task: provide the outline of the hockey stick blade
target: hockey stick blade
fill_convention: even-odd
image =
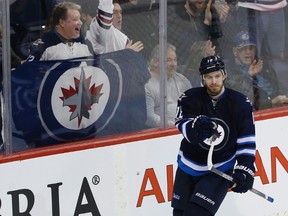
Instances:
[[[212,156],[214,149],[214,145],[212,141],[211,144],[208,154],[207,161],[207,163],[208,169],[214,173],[232,182],[236,185],[236,183],[232,176],[229,175],[217,169],[213,166],[212,157]],[[263,198],[272,203],[274,202],[274,198],[271,197],[253,188],[252,188],[248,190],[259,196]]]

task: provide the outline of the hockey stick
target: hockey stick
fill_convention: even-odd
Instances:
[[[207,161],[207,165],[209,170],[218,175],[234,183],[233,187],[234,186],[236,186],[236,183],[232,176],[229,175],[217,169],[213,166],[212,157],[213,152],[214,148],[214,146],[213,142],[210,142],[211,144],[208,154]],[[259,196],[263,198],[272,203],[274,200],[275,199],[253,188],[250,189],[250,191]]]

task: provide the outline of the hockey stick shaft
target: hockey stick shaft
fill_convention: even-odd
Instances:
[[[217,169],[213,166],[212,157],[213,152],[214,148],[214,145],[212,141],[211,144],[208,154],[207,161],[207,163],[208,169],[214,173],[232,182],[236,185],[236,183],[232,176],[229,175]],[[252,188],[248,190],[259,196],[263,198],[272,203],[274,200],[275,199],[265,194],[254,188]]]
[[[212,168],[210,170],[214,173],[234,183],[235,184],[236,184],[232,176],[229,175],[219,170],[212,166]],[[269,196],[254,188],[252,188],[248,190],[259,196],[263,198],[272,203],[274,200],[273,198]]]

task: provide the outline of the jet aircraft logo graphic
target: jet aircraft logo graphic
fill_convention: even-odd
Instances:
[[[93,104],[98,103],[100,98],[100,97],[104,94],[100,92],[103,86],[103,83],[100,84],[96,86],[94,82],[90,88],[91,80],[92,76],[90,76],[86,79],[84,70],[81,67],[81,72],[80,79],[74,78],[74,83],[75,87],[69,86],[69,89],[63,88],[61,88],[63,95],[60,99],[63,100],[63,106],[67,106],[71,109],[69,111],[71,112],[70,121],[76,118],[78,119],[78,126],[80,126],[83,117],[87,118],[88,120],[90,116],[89,111],[93,108],[91,108]]]

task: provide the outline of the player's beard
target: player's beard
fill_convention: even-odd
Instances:
[[[213,97],[214,96],[215,96],[219,95],[222,91],[224,87],[224,83],[220,84],[222,85],[214,84],[212,84],[209,86],[206,85],[206,88],[209,95]]]

